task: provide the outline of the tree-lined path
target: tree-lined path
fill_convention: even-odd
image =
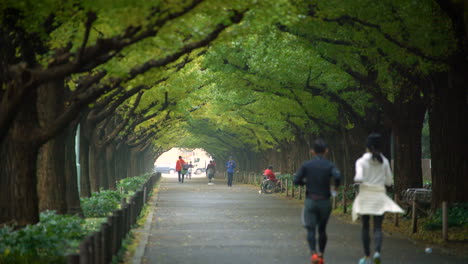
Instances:
[[[43,213],[53,211],[67,224],[67,214],[76,217],[76,222],[96,222],[94,217],[106,218],[121,206],[123,192],[118,187],[122,180],[135,183],[152,173],[155,159],[172,148],[203,149],[216,161],[225,161],[232,155],[241,173],[260,172],[270,165],[291,176],[309,156],[310,142],[323,137],[330,149],[330,158],[342,172],[345,189],[353,184],[354,164],[364,151],[364,141],[369,133],[378,132],[384,137],[383,154],[393,161],[394,192],[398,195],[410,188],[431,187],[429,225],[438,229],[440,208],[446,201],[452,214],[447,222],[454,223],[465,233],[468,226],[468,165],[466,156],[468,103],[468,2],[464,0],[229,0],[38,0],[1,0],[0,10],[0,264],[6,257],[22,263],[42,262],[40,258],[63,258],[70,252],[75,252],[82,236],[95,229],[76,224],[80,235],[67,242],[56,239],[62,228],[53,227],[46,235],[48,243],[44,243],[42,233],[32,232],[27,226],[41,227],[44,222]],[[208,226],[216,244],[218,236],[241,242],[225,249],[234,256],[225,261],[253,258],[263,251],[272,258],[303,259],[305,231],[296,223],[299,207],[257,196],[246,189],[236,187],[231,191],[218,184],[211,189],[195,182],[180,186],[165,182],[159,215],[163,221],[155,223],[177,225],[171,231]],[[20,242],[14,239],[24,231],[31,232],[37,243],[27,252],[22,251],[30,239]],[[346,245],[334,249],[332,243],[330,250],[344,253],[332,257],[348,257],[359,252]],[[275,218],[250,215],[247,209],[265,215],[280,211],[286,222],[270,222]],[[431,175],[423,174],[421,163],[422,158],[431,160]],[[88,206],[88,201],[105,201],[108,197],[112,206]],[[274,236],[276,230],[287,238],[288,243]],[[173,251],[181,252],[187,248],[178,244]],[[173,204],[172,195],[186,202]],[[281,232],[285,225],[298,230]],[[170,246],[164,254],[175,257]],[[177,227],[178,221],[194,224]],[[258,230],[262,236],[247,238]],[[206,256],[217,257],[218,249]],[[49,245],[51,250],[44,252],[43,245]]]
[[[214,263],[218,264],[231,263],[308,263],[310,257],[305,237],[306,233],[301,224],[300,216],[302,206],[300,202],[273,195],[259,195],[258,190],[248,185],[236,185],[232,188],[227,187],[226,182],[218,178],[213,186],[207,186],[205,178],[195,178],[180,185],[175,178],[164,178],[161,182],[155,205],[152,209],[153,216],[151,226],[145,232],[149,233],[148,241],[142,241],[139,247],[145,247],[144,254],[139,263]],[[333,264],[357,263],[361,253],[360,229],[358,225],[352,225],[332,217],[328,227],[328,242],[325,262]],[[467,261],[446,255],[435,248],[433,254],[426,254],[424,250],[425,246],[407,240],[386,235],[384,239],[383,260],[387,263],[461,264]]]

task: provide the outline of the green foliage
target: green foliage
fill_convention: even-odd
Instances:
[[[99,217],[101,218],[85,218],[84,221],[83,225],[83,229],[87,230],[88,233],[91,233],[100,230],[101,226],[101,224],[106,222],[108,218],[104,217]]]
[[[448,209],[448,227],[468,227],[468,203],[459,203],[455,204]],[[423,228],[427,230],[433,230],[442,229],[442,209],[438,209],[429,219],[429,220],[424,223]]]
[[[141,176],[132,177],[121,180],[117,183],[117,188],[118,190],[122,190],[122,192],[128,194],[132,194],[142,187],[142,186],[148,179],[152,175],[148,173]]]
[[[338,187],[337,194],[337,198],[335,198],[339,201],[342,201],[343,197],[343,190],[345,190],[346,191],[344,193],[345,197],[349,204],[349,201],[353,201],[357,193],[355,192],[357,191],[353,185],[347,186],[346,189],[344,188],[346,187],[342,185]]]
[[[109,190],[100,190],[102,191],[93,193],[91,197],[87,198],[81,198],[81,206],[85,217],[105,217],[109,215],[114,211],[118,209],[121,199],[123,196],[119,191]]]
[[[86,230],[82,227],[83,220],[74,216],[57,215],[52,211],[47,211],[40,214],[40,222],[35,225],[29,225],[22,229],[15,231],[10,227],[5,227],[0,230],[0,263],[63,263],[65,257],[78,243],[86,234]]]

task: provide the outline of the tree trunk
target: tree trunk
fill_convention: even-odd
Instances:
[[[112,142],[106,146],[106,171],[109,188],[109,189],[114,190],[116,189],[115,160],[115,146]]]
[[[126,145],[122,145],[117,148],[116,165],[116,172],[119,176],[118,177],[119,180],[126,178],[127,178],[127,174],[129,166],[129,161],[128,148]]]
[[[99,192],[100,187],[102,187],[100,177],[101,179],[102,174],[100,174],[100,167],[99,169],[100,164],[98,160],[99,158],[99,152],[98,147],[93,144],[89,144],[89,175],[91,190],[91,192]]]
[[[415,188],[422,187],[421,147],[421,139],[422,129],[426,108],[426,104],[422,98],[414,98],[407,102],[399,102],[394,104],[396,111],[396,118],[392,120],[392,124],[394,139],[394,174],[395,190],[398,193],[409,188]]]
[[[468,181],[466,177],[468,176],[467,147],[468,123],[467,119],[468,115],[468,97],[467,92],[468,78],[467,74],[468,70],[468,63],[464,62],[454,65],[449,73],[439,75],[433,88],[432,102],[430,112],[430,135],[432,174],[432,186],[433,190],[432,205],[435,208],[440,208],[442,200],[451,203],[468,201]]]
[[[130,148],[129,159],[129,172],[128,177],[131,177],[136,176],[137,170],[137,154],[135,150],[135,148]]]
[[[63,131],[58,135],[41,146],[37,164],[38,189],[39,201],[39,211],[53,210],[60,214],[65,214],[67,211],[67,207],[65,193],[65,188],[66,184],[64,172],[65,156],[66,132]],[[59,114],[63,112],[64,87],[63,80],[56,80],[56,81],[45,84],[38,88],[38,94],[37,107],[40,126],[46,128],[55,121]]]
[[[40,212],[47,210],[53,210],[60,214],[65,214],[67,211],[67,207],[65,193],[65,188],[66,182],[64,174],[65,154],[65,150],[64,146],[65,142],[65,135],[61,134],[43,145],[40,149],[37,162],[37,170],[38,184],[37,186],[39,198],[39,208]]]
[[[80,196],[83,197],[91,197],[91,184],[89,170],[89,140],[86,134],[84,121],[80,125],[80,141],[79,139],[80,144],[79,149],[80,149],[79,153],[80,157],[79,156],[80,164],[80,191],[81,189]]]
[[[31,132],[38,128],[38,124],[35,100],[36,93],[32,92],[23,103],[16,117],[5,136],[4,140],[0,142],[0,223],[15,223],[20,227],[30,224],[36,224],[39,220],[39,202],[37,190],[36,165],[40,144],[31,140]]]

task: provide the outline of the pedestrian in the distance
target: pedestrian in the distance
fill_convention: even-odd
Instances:
[[[360,183],[359,188],[359,193],[354,201],[352,209],[352,217],[354,222],[360,215],[362,223],[362,240],[365,256],[359,260],[359,264],[381,263],[381,248],[383,235],[382,230],[382,224],[385,212],[403,213],[403,210],[387,196],[385,186],[389,186],[393,185],[393,177],[388,159],[381,153],[382,138],[380,134],[372,133],[367,137],[366,153],[356,161],[354,182]],[[373,259],[370,258],[370,242],[369,225],[371,215],[373,216],[374,238],[375,243]]]
[[[321,138],[314,141],[313,149],[311,151],[313,158],[303,164],[296,174],[293,181],[297,185],[306,185],[306,198],[304,203],[303,218],[303,223],[307,231],[307,238],[311,253],[311,264],[324,264],[324,252],[326,247],[327,239],[326,228],[332,209],[330,197],[332,195],[330,183],[333,178],[335,190],[339,186],[341,178],[340,172],[333,163],[326,159],[326,155],[328,152],[328,148],[325,142]],[[319,249],[317,252],[316,243],[316,229],[318,229],[318,239]]]
[[[215,171],[215,167],[213,163],[213,161],[210,161],[208,165],[207,164],[206,173],[209,180],[209,183],[211,183],[211,182],[214,177]]]
[[[236,163],[232,158],[232,156],[230,156],[228,162],[226,164],[227,172],[228,176],[228,180],[227,185],[230,187],[232,187],[232,183],[233,179],[234,171],[236,167]]]
[[[186,164],[186,163],[182,158],[180,155],[179,158],[176,163],[176,170],[178,174],[178,179],[179,183],[183,183],[184,181],[184,176],[185,172],[183,171],[184,169],[184,164]]]
[[[187,172],[186,176],[187,174],[187,179],[190,179],[191,180],[192,173],[193,171],[193,167],[194,167],[192,163],[192,161],[190,161],[190,162],[187,166]]]

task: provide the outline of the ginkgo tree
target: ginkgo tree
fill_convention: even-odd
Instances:
[[[2,19],[8,23],[5,32],[19,38],[12,38],[8,43],[14,55],[4,62],[2,72],[8,74],[6,79],[2,78],[2,84],[0,124],[0,137],[2,148],[1,174],[2,190],[0,199],[1,209],[0,222],[15,221],[20,226],[38,221],[38,198],[36,188],[37,178],[35,166],[39,149],[42,145],[61,133],[63,129],[70,125],[88,105],[100,97],[117,89],[136,76],[154,67],[162,67],[174,62],[183,55],[199,47],[207,45],[233,23],[239,23],[242,18],[246,5],[240,5],[241,1],[232,3],[228,11],[225,5],[204,3],[204,1],[191,1],[187,3],[165,2],[146,2],[140,6],[147,11],[141,13],[132,1],[121,1],[114,10],[105,4],[101,5],[95,2],[79,2],[72,6],[60,5],[60,1],[52,1],[47,5],[38,2],[34,8],[24,2],[9,1],[1,7]],[[140,66],[130,65],[130,71],[125,74],[112,76],[103,64],[112,60],[120,60],[119,56],[125,53],[125,48],[151,37],[159,38],[160,51]],[[74,90],[65,86],[65,79],[81,73]],[[134,19],[119,20],[123,14],[138,16]],[[26,46],[35,39],[37,47]],[[177,25],[184,25],[179,28],[180,32],[173,33]],[[78,31],[76,38],[66,34]],[[186,30],[196,24],[197,30]],[[28,10],[40,10],[34,15]],[[36,26],[28,26],[32,22]],[[36,101],[44,97],[44,101]],[[59,37],[63,32],[64,38]],[[64,39],[68,41],[60,43]]]
[[[460,1],[424,0],[410,1],[316,1],[312,4],[303,0],[251,1],[238,0],[226,2],[214,0],[172,1],[139,1],[119,0],[109,5],[109,1],[49,1],[3,1],[0,7],[2,50],[0,104],[0,223],[15,221],[21,226],[38,221],[38,210],[58,208],[60,212],[79,212],[73,139],[79,123],[81,142],[80,158],[84,168],[80,184],[84,197],[102,187],[113,188],[115,180],[139,173],[150,167],[150,160],[171,147],[202,147],[221,160],[234,153],[245,161],[260,164],[272,156],[286,161],[284,166],[290,172],[306,152],[311,139],[318,136],[325,137],[337,151],[331,153],[346,169],[349,178],[352,172],[352,163],[362,150],[360,141],[371,130],[383,131],[388,139],[391,128],[395,136],[397,179],[398,189],[420,184],[419,154],[420,122],[429,106],[434,166],[434,191],[437,202],[444,197],[454,202],[464,200],[462,176],[467,174],[459,146],[468,128],[462,117],[466,116],[466,18]],[[449,183],[450,195],[443,195],[441,179]],[[449,168],[451,177],[441,176]],[[250,164],[243,169],[259,169]]]

